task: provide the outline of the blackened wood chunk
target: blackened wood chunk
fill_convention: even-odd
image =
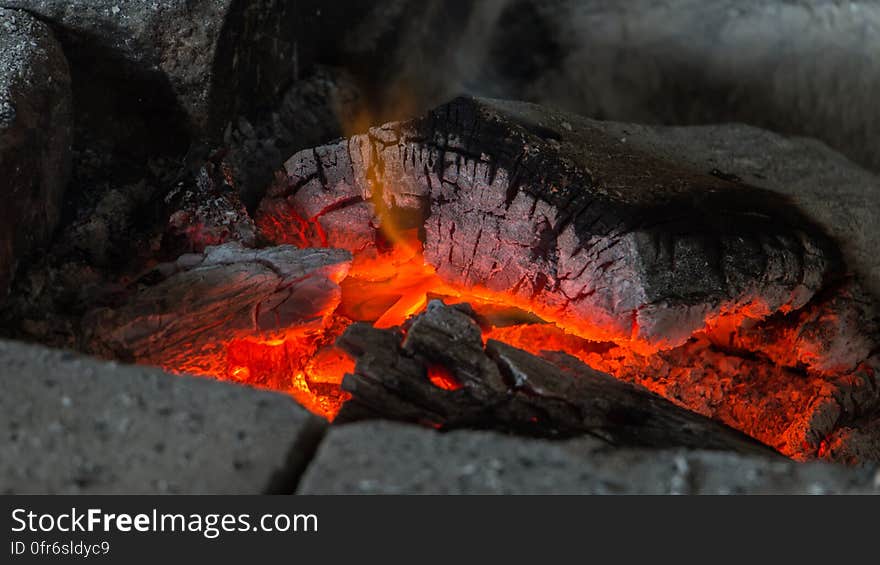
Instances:
[[[762,319],[782,310],[798,309],[809,301],[838,262],[830,241],[786,199],[764,190],[717,178],[637,150],[603,132],[591,121],[526,104],[459,98],[412,122],[387,124],[335,144],[297,153],[286,164],[288,182],[271,189],[259,208],[258,223],[263,233],[274,241],[308,243],[356,241],[360,249],[390,233],[417,226],[424,244],[424,258],[446,282],[467,287],[481,286],[530,304],[542,317],[573,327],[584,337],[630,343],[647,351],[678,346],[709,321],[728,317]],[[310,229],[290,230],[291,218]],[[350,208],[364,211],[359,217],[351,213],[333,215]]]
[[[95,309],[84,318],[85,349],[106,357],[162,366],[177,371],[218,376],[226,374],[226,348],[232,340],[248,338],[272,339],[294,328],[323,327],[326,318],[338,306],[341,294],[339,283],[348,272],[350,254],[344,250],[302,249],[284,246],[255,250],[231,243],[206,249],[205,253],[184,255],[173,264],[163,265],[139,281],[118,307]]]
[[[679,407],[645,389],[616,380],[611,376],[594,370],[570,357],[559,365],[491,339],[484,349],[478,325],[464,310],[435,301],[407,327],[405,339],[399,330],[379,330],[362,323],[351,326],[336,343],[356,358],[356,369],[343,380],[343,388],[353,396],[344,406],[336,421],[354,420],[372,414],[444,428],[481,427],[547,437],[596,436],[613,445],[731,450],[746,453],[774,454],[773,450],[726,426]],[[440,367],[460,386],[452,387],[438,386],[429,376]]]

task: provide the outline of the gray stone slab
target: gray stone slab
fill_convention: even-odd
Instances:
[[[880,492],[880,473],[875,469],[855,469],[823,463],[800,464],[790,461],[742,456],[727,453],[677,450],[669,451],[609,449],[597,440],[587,439],[554,442],[521,438],[486,432],[463,431],[440,433],[426,428],[381,422],[373,422],[333,427],[326,436],[300,484],[299,494],[492,494],[662,494],[807,493],[811,494]]]
[[[0,493],[258,493],[281,488],[303,464],[325,426],[287,396],[206,379],[170,375],[157,369],[104,362],[71,353],[7,341],[0,343]]]

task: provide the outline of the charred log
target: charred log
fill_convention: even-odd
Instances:
[[[492,338],[515,345],[560,365],[566,365],[569,356],[622,380],[643,386],[678,405],[731,426],[796,459],[837,458],[838,453],[857,451],[873,454],[865,460],[880,458],[877,442],[866,435],[846,434],[837,443],[836,453],[823,447],[839,428],[857,428],[873,419],[880,404],[876,379],[878,363],[875,355],[862,358],[850,371],[824,372],[798,366],[793,367],[777,364],[769,357],[788,348],[796,355],[798,343],[779,341],[754,344],[754,351],[720,347],[705,334],[698,334],[683,346],[649,355],[643,355],[615,344],[590,342],[549,325],[532,324],[493,329],[487,333]],[[857,333],[841,333],[834,339],[846,344],[848,339],[863,340]]]
[[[287,246],[257,250],[245,249],[236,243],[208,248],[204,254],[185,255],[172,264],[162,265],[139,280],[121,306],[94,310],[86,318],[85,349],[105,357],[158,365],[182,372],[220,376],[234,369],[227,361],[228,347],[237,340],[279,338],[294,330],[305,332],[323,327],[325,319],[339,303],[340,291],[338,283],[347,273],[350,257],[346,251],[319,249],[300,250]]]
[[[819,289],[837,261],[833,246],[811,222],[797,213],[787,200],[767,191],[700,174],[633,149],[581,119],[576,130],[565,117],[525,105],[460,98],[413,122],[390,124],[336,144],[298,153],[287,162],[288,184],[274,187],[262,203],[257,223],[271,241],[340,247],[361,252],[414,227],[420,231],[425,260],[447,282],[504,293],[532,305],[544,318],[577,327],[582,337],[620,342],[648,351],[678,346],[710,321],[744,315],[757,319],[802,307]]]
[[[491,339],[484,348],[479,327],[465,311],[434,302],[408,326],[405,337],[395,330],[379,330],[362,323],[351,326],[337,343],[357,359],[355,371],[344,378],[343,388],[353,395],[338,417],[340,421],[358,419],[370,413],[442,428],[488,428],[546,437],[566,437],[591,434],[613,445],[733,450],[738,452],[769,454],[773,451],[731,428],[683,409],[640,387],[624,383],[611,376],[592,369],[572,358],[564,367]],[[445,384],[437,384],[431,373],[446,372],[449,376]]]

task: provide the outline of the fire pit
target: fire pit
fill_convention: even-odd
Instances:
[[[257,208],[255,226],[264,247],[249,250],[233,240],[159,266],[143,276],[118,307],[97,309],[87,315],[85,348],[101,355],[288,392],[317,415],[342,421],[371,417],[402,419],[441,428],[478,427],[554,437],[593,433],[624,444],[715,447],[749,443],[698,415],[721,422],[792,458],[856,461],[855,454],[873,459],[874,441],[858,433],[858,419],[875,411],[872,304],[857,282],[843,273],[840,253],[830,237],[784,196],[748,185],[719,171],[701,174],[615,139],[594,122],[522,104],[461,98],[410,122],[388,124],[340,142],[296,153]]]
[[[402,2],[387,6],[306,3],[175,0],[159,8],[140,3],[10,1],[0,9],[0,166],[11,186],[0,256],[0,303],[8,396],[0,460],[25,461],[3,491],[127,490],[186,492],[241,491],[302,492],[395,490],[333,459],[361,460],[365,474],[383,445],[442,461],[495,458],[516,469],[587,466],[601,475],[635,457],[646,476],[673,462],[672,486],[640,485],[633,492],[680,492],[681,483],[733,485],[731,460],[779,476],[808,476],[811,459],[867,467],[880,464],[880,347],[877,177],[821,144],[739,124],[672,128],[603,121],[588,116],[658,123],[722,123],[742,119],[789,134],[816,135],[866,166],[874,166],[874,107],[866,103],[847,114],[838,88],[803,87],[791,77],[838,76],[834,57],[809,66],[815,47],[792,35],[792,20],[825,38],[832,21],[842,37],[863,37],[848,12],[813,20],[787,4],[774,12],[689,7],[719,29],[737,31],[716,41],[677,29],[692,22],[666,6],[645,7],[643,22],[606,3],[564,4],[552,10],[531,1],[456,4]],[[740,28],[782,60],[741,51]],[[40,447],[69,445],[90,454],[39,459]],[[180,473],[181,460],[226,470],[200,484],[201,468]],[[719,474],[704,482],[680,478],[696,468]],[[846,480],[856,471],[817,462]],[[763,76],[785,66],[769,93]],[[633,24],[639,38],[609,32]],[[668,37],[694,37],[686,50]],[[146,461],[143,475],[123,470]],[[666,37],[659,20],[678,30]],[[608,487],[590,478],[590,492]],[[18,366],[31,376],[19,385]]]

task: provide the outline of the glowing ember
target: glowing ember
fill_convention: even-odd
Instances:
[[[392,124],[292,156],[264,196],[253,219],[264,247],[256,248],[240,238],[160,266],[138,281],[127,304],[97,308],[84,319],[85,341],[97,353],[288,393],[312,412],[333,420],[349,397],[340,385],[351,384],[359,406],[372,407],[361,393],[393,370],[369,381],[344,379],[356,365],[335,343],[350,328],[343,343],[361,362],[358,378],[370,379],[368,367],[383,353],[403,358],[420,391],[448,403],[450,413],[480,389],[461,352],[472,353],[484,363],[474,371],[495,374],[500,397],[524,382],[503,360],[492,342],[481,352],[478,336],[546,358],[535,362],[574,376],[583,365],[645,387],[690,410],[722,422],[788,454],[810,457],[848,449],[843,429],[876,412],[877,345],[872,300],[842,279],[834,246],[787,201],[634,152],[590,125],[564,144],[505,107],[481,111],[483,103],[464,100],[408,124]],[[469,305],[467,327],[438,325],[435,332],[454,344],[441,350],[418,349],[419,326],[407,325],[434,300]],[[359,330],[382,338],[380,352],[368,341],[361,350],[348,339]],[[378,403],[372,413],[400,416]],[[402,330],[380,332],[355,323]]]
[[[239,381],[244,382],[248,382],[250,379],[250,369],[246,366],[236,366],[231,369],[230,374],[233,379]]]
[[[447,368],[437,365],[432,365],[427,368],[428,378],[432,384],[443,390],[452,391],[458,390],[462,388],[462,384],[456,379]]]
[[[332,420],[349,396],[339,388],[344,375],[354,369],[354,362],[343,352],[331,345],[348,323],[340,324],[331,324],[315,335],[293,335],[273,340],[244,339],[230,341],[225,348],[225,359],[228,369],[225,375],[226,379],[250,385],[288,392],[301,404],[314,413]]]
[[[333,345],[352,323],[363,322],[380,329],[402,326],[426,309],[429,300],[470,304],[482,328],[484,340],[494,339],[536,355],[562,351],[597,370],[640,385],[688,409],[731,425],[788,455],[809,452],[803,445],[805,434],[792,424],[800,415],[819,411],[816,398],[828,398],[829,381],[814,373],[794,374],[806,365],[825,369],[829,366],[816,345],[823,345],[828,316],[817,312],[811,332],[798,332],[784,324],[772,337],[748,331],[759,321],[789,313],[798,293],[793,291],[790,302],[773,307],[760,296],[747,292],[716,309],[708,308],[703,320],[688,320],[687,339],[672,346],[661,334],[655,343],[640,338],[639,316],[609,322],[608,316],[617,309],[570,308],[573,299],[507,285],[493,291],[472,280],[449,271],[449,264],[436,268],[427,262],[423,243],[425,219],[401,216],[387,209],[383,191],[372,184],[369,198],[346,192],[343,184],[324,186],[306,179],[292,194],[263,209],[256,219],[263,237],[277,244],[290,244],[303,249],[333,248],[350,252],[352,260],[331,274],[323,286],[317,283],[268,301],[267,317],[278,316],[273,305],[297,298],[293,312],[309,314],[296,318],[295,328],[281,320],[267,320],[268,331],[254,335],[236,333],[236,338],[210,345],[208,356],[201,350],[199,363],[185,361],[166,368],[218,377],[245,384],[287,392],[310,411],[332,420],[350,396],[340,388],[345,375],[355,371],[354,361]],[[449,392],[463,388],[446,366],[426,365],[424,377],[437,388]],[[853,358],[862,358],[851,342],[842,341],[838,351],[853,349]],[[674,316],[665,329],[676,330]]]
[[[495,339],[536,354],[548,351],[564,351],[594,368],[643,385],[675,401],[675,394],[669,388],[671,380],[645,378],[657,372],[652,365],[656,360],[655,353],[642,351],[637,344],[618,344],[591,340],[591,328],[563,316],[549,307],[530,303],[514,296],[477,287],[463,288],[444,282],[423,258],[422,245],[415,230],[396,230],[381,251],[371,248],[355,256],[347,276],[340,281],[341,298],[334,310],[325,312],[323,320],[313,328],[287,331],[270,339],[256,337],[232,340],[224,345],[212,366],[221,368],[211,371],[183,369],[192,372],[216,376],[240,383],[287,392],[312,412],[332,420],[350,396],[339,388],[345,375],[354,371],[354,362],[333,344],[352,322],[368,322],[379,328],[399,326],[424,310],[430,298],[438,298],[449,304],[468,302],[485,321],[484,339]],[[441,366],[426,367],[427,378],[440,389],[453,391],[463,386]],[[712,323],[711,328],[737,327],[746,316],[743,312]],[[308,245],[305,240],[292,238],[301,245]],[[298,223],[293,223],[297,230],[305,229]]]
[[[326,312],[323,321],[316,327],[286,331],[269,339],[256,336],[224,343],[207,367],[166,367],[173,370],[213,376],[244,384],[288,392],[300,403],[312,412],[332,420],[349,396],[339,388],[344,376],[354,370],[354,361],[332,344],[352,322],[368,322],[379,328],[399,326],[425,309],[429,297],[439,297],[448,303],[468,302],[478,310],[487,309],[522,312],[528,305],[503,294],[477,288],[465,289],[446,284],[423,259],[422,246],[415,230],[401,230],[394,235],[394,241],[381,252],[372,250],[356,255],[348,274],[340,283],[342,298],[334,311]],[[442,390],[457,390],[462,386],[442,366],[427,367],[427,377]],[[540,342],[553,350],[557,344],[530,339],[520,341],[512,332],[508,341],[514,345],[533,345]],[[299,223],[293,223],[297,230],[304,229]]]

